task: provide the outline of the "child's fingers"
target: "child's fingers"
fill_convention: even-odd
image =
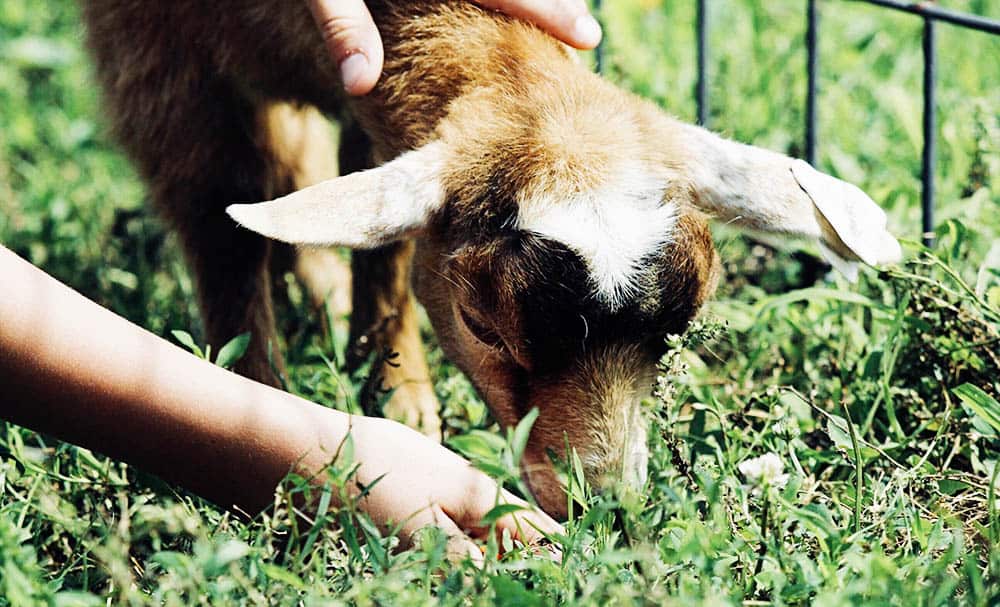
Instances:
[[[351,95],[362,95],[367,93],[374,87],[381,73],[384,58],[381,37],[363,0],[310,0],[310,7],[332,58],[338,64],[344,89]]]
[[[581,49],[590,49],[596,47],[602,35],[600,26],[590,13],[585,2],[580,0],[474,0],[483,7],[498,10],[512,16],[530,21],[566,43]]]

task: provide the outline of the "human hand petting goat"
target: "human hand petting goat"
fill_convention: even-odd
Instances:
[[[380,35],[363,0],[309,0],[310,8],[332,57],[338,64],[345,89],[351,95],[367,94],[375,85],[381,73],[384,55]],[[601,27],[590,14],[584,0],[474,0],[482,7],[501,11],[513,17],[521,18],[534,23],[560,40],[579,49],[595,48],[601,39]]]
[[[413,430],[390,420],[361,417],[326,408],[232,373],[193,356],[90,301],[0,246],[0,275],[7,294],[0,302],[0,418],[129,462],[223,506],[256,512],[272,501],[276,485],[291,471],[321,483],[348,435],[353,442],[354,463],[359,466],[350,488],[357,495],[356,482],[373,487],[357,504],[387,531],[397,531],[405,543],[422,527],[437,526],[447,534],[450,554],[481,561],[482,554],[471,539],[484,539],[490,529],[482,525],[483,518],[498,502],[525,506],[525,510],[500,518],[496,527],[528,545],[562,529],[554,520],[498,487],[495,482],[455,454]]]

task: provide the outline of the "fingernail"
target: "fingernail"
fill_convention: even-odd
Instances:
[[[366,79],[369,66],[369,62],[367,56],[362,52],[358,51],[349,55],[340,62],[339,67],[342,83],[344,87],[349,93],[353,93],[362,82]]]
[[[600,41],[602,36],[602,31],[600,26],[596,19],[589,14],[579,16],[576,20],[574,27],[574,38],[579,46],[590,48],[596,47]]]

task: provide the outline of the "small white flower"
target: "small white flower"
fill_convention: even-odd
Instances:
[[[759,457],[746,460],[738,465],[739,470],[752,485],[765,485],[779,489],[783,488],[787,483],[789,475],[783,473],[784,465],[779,456],[772,452]]]

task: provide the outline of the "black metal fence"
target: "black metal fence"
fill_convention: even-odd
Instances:
[[[922,239],[925,244],[932,245],[934,237],[934,210],[936,142],[935,84],[937,67],[935,26],[938,20],[960,27],[1000,36],[1000,22],[976,15],[953,11],[939,7],[927,1],[911,3],[894,0],[850,0],[921,16],[924,22],[922,39],[924,60],[923,81],[923,142],[921,175]],[[807,0],[805,45],[807,54],[807,89],[804,134],[804,147],[806,160],[815,165],[817,146],[817,111],[819,56],[819,12],[817,0]],[[709,25],[707,0],[697,0],[696,30],[697,34],[697,80],[695,90],[698,123],[708,125],[708,90],[707,79],[709,58],[707,42]],[[604,65],[603,49],[597,48],[597,70],[602,72]],[[595,0],[595,9],[600,9],[600,0]]]

